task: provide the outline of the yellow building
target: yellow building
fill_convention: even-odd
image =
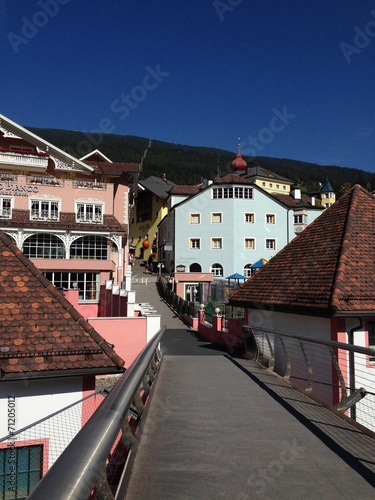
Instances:
[[[328,208],[335,203],[336,199],[334,190],[330,182],[327,177],[325,182],[320,191],[321,204],[325,207],[323,208]]]
[[[130,218],[130,223],[129,240],[131,253],[137,258],[148,260],[151,255],[154,262],[158,262],[158,224],[168,212],[167,204],[166,200],[170,189],[176,185],[172,182],[167,180],[165,176],[161,178],[151,176],[145,180],[139,181],[137,194]]]

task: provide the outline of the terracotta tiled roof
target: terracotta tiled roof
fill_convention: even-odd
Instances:
[[[119,176],[124,173],[139,173],[140,169],[140,165],[137,163],[127,163],[115,162],[93,161],[85,161],[83,162],[93,168],[96,172],[104,174],[104,175]]]
[[[375,238],[374,224],[375,218],[375,199],[362,186],[356,185],[330,208],[308,226],[305,230],[283,249],[260,271],[251,278],[229,298],[229,302],[233,305],[247,307],[266,307],[272,310],[326,316],[338,315],[347,313],[366,312],[375,312]]]
[[[12,219],[0,219],[0,225],[2,228],[21,227],[28,229],[32,228],[52,230],[51,229],[75,230],[101,232],[105,231],[109,232],[124,232],[124,228],[114,216],[108,215],[104,215],[103,224],[93,224],[77,223],[75,213],[60,213],[60,218],[58,222],[38,221],[30,221],[30,212],[23,210],[12,210]]]
[[[213,184],[254,184],[253,181],[246,179],[243,177],[239,175],[232,173],[224,176],[215,180]]]
[[[0,230],[0,378],[12,379],[41,376],[87,373],[111,373],[121,371],[124,361],[103,338],[44,276],[20,250]]]
[[[286,206],[290,208],[295,208],[299,206],[302,208],[304,207],[309,208],[316,208],[321,210],[323,208],[320,200],[315,198],[315,205],[313,206],[311,202],[311,196],[306,194],[301,194],[301,199],[295,199],[291,194],[287,194],[269,193],[276,199]]]
[[[178,185],[174,187],[169,191],[169,195],[185,195],[189,196],[197,194],[200,190],[200,186],[182,185]]]

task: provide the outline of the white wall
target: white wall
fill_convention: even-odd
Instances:
[[[35,380],[27,380],[20,382],[0,382],[0,438],[4,437],[9,434],[8,429],[8,396],[15,395],[15,427],[17,431],[77,401],[82,399],[82,377],[70,377],[65,379]],[[49,439],[48,468],[55,461],[61,452],[70,442],[80,429],[82,420],[82,406],[80,402],[74,409],[74,416],[66,420],[66,415],[60,414],[16,436],[16,442],[43,439]]]
[[[313,339],[331,340],[331,324],[330,319],[269,311],[257,309],[248,311],[248,324],[255,329],[273,330],[286,333],[291,335],[307,337]],[[303,346],[313,371],[313,395],[332,405],[334,390],[331,386],[332,380],[332,365],[330,353],[327,348],[318,346],[308,342],[303,342]],[[308,386],[308,366],[305,360],[303,352],[298,341],[291,339],[283,338],[291,365],[291,382],[303,390]],[[285,375],[286,357],[278,336],[269,335],[271,344],[275,352],[276,363],[275,372]],[[268,356],[269,352],[267,340],[263,339],[262,346]]]

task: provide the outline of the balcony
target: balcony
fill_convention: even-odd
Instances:
[[[87,216],[77,216],[76,222],[79,223],[97,224],[101,224],[103,223],[103,219],[102,215],[93,216],[89,216],[85,215]]]
[[[105,190],[106,188],[106,184],[95,181],[97,180],[92,181],[88,181],[76,180],[77,181],[73,181],[73,188],[82,189],[90,189]]]
[[[47,169],[49,156],[47,153],[38,152],[20,151],[14,152],[5,148],[0,148],[0,165],[6,165],[13,166],[17,168],[22,167],[29,167],[43,169]]]
[[[11,209],[0,209],[0,219],[11,219],[12,217],[12,213]]]
[[[38,185],[48,186],[63,187],[64,185],[64,180],[51,177],[35,176],[28,176],[26,180],[27,184]]]

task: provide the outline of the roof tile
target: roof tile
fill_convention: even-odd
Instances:
[[[312,223],[305,230],[283,249],[228,299],[231,304],[244,307],[265,306],[281,311],[330,316],[336,314],[359,311],[375,311],[375,293],[372,288],[375,275],[375,232],[372,227],[375,216],[375,198],[361,186],[356,185]]]
[[[109,373],[123,368],[124,362],[101,336],[74,308],[65,298],[24,255],[10,240],[4,233],[0,230],[0,369],[4,378],[17,378],[17,374],[23,373],[34,374],[44,371],[59,373],[76,368],[93,371],[105,368]]]

